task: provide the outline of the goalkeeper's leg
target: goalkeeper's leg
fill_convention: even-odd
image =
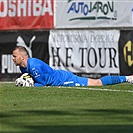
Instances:
[[[126,77],[124,76],[106,76],[99,79],[103,82],[102,83],[104,86],[107,85],[119,84],[125,82],[126,82]]]
[[[133,85],[133,76],[105,76],[99,79],[88,79],[88,86],[102,86],[103,85],[104,86],[109,85],[118,84],[126,82],[132,83]]]
[[[133,76],[107,76],[103,77],[99,80],[101,80],[103,85],[107,85],[118,84],[125,82],[133,83]]]

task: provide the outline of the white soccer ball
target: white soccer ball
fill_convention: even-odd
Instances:
[[[20,78],[17,78],[15,81],[15,85],[18,86],[23,86],[24,81]]]
[[[27,73],[25,73],[21,75],[21,77],[16,79],[15,84],[17,86],[22,86],[29,87],[33,87],[34,85],[34,81],[31,76]]]

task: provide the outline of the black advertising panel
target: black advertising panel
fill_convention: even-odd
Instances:
[[[20,73],[19,68],[15,66],[12,60],[12,52],[15,46],[17,46],[22,45],[26,47],[31,57],[35,57],[40,59],[48,63],[49,59],[48,47],[48,43],[49,31],[3,31],[5,32],[0,32],[0,80],[3,81],[11,81],[13,80],[20,75]]]
[[[120,57],[119,55],[120,60],[119,58],[120,64],[120,74],[123,75],[129,75],[133,74],[133,31],[129,31],[123,30],[125,31],[121,31],[119,42],[119,49],[120,55],[119,53]]]

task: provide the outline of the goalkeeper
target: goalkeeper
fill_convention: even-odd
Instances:
[[[80,77],[68,71],[62,70],[56,70],[52,69],[49,65],[42,61],[36,58],[30,58],[28,52],[25,47],[21,46],[16,46],[13,51],[12,56],[13,54],[13,60],[16,66],[19,66],[22,73],[22,74],[27,73],[29,73],[33,79],[34,81],[33,85],[31,86],[97,86],[119,84],[125,82],[133,83],[133,76],[106,76],[99,79],[94,79],[82,77]]]

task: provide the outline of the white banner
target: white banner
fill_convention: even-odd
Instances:
[[[52,30],[50,31],[49,42],[49,57],[50,55],[49,62],[50,66],[55,69],[63,69],[68,70],[75,73],[102,73],[100,74],[108,73],[112,73],[119,74],[119,63],[118,42],[120,34],[118,30]]]
[[[85,28],[94,27],[94,28],[101,27],[131,27],[132,25],[132,18],[131,14],[132,4],[132,0],[124,1],[126,0],[119,0],[121,1],[115,0],[111,0],[107,1],[103,0],[96,1],[98,0],[64,0],[62,1],[56,0],[55,5],[55,17],[54,24],[55,28]]]
[[[132,27],[133,25],[133,2],[132,4]]]

